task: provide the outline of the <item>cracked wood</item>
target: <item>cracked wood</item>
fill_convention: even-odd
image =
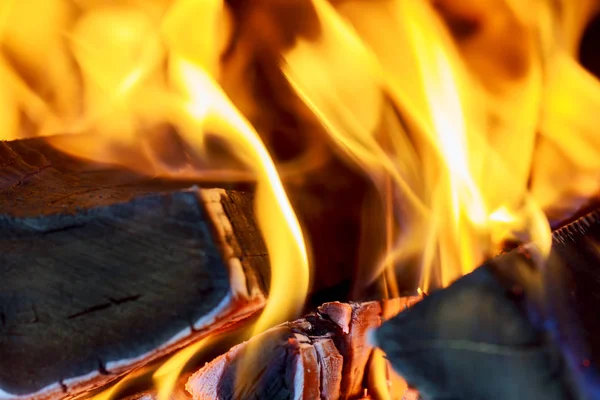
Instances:
[[[2,364],[11,368],[0,368],[0,397],[43,398],[74,395],[111,380],[135,366],[152,360],[214,330],[222,330],[259,310],[263,303],[264,284],[268,282],[266,251],[252,216],[252,194],[234,191],[185,189],[190,183],[171,183],[145,178],[123,169],[95,164],[63,155],[39,139],[0,143],[0,352]]]
[[[196,400],[229,399],[358,399],[365,391],[376,392],[376,388],[370,386],[368,377],[372,364],[373,347],[367,340],[368,330],[380,327],[382,320],[388,319],[418,301],[421,297],[405,297],[378,302],[348,303],[333,302],[324,304],[317,311],[297,320],[278,325],[251,339],[232,348],[203,367],[191,376],[187,383],[186,388]],[[402,379],[403,388],[395,388],[400,395],[414,396]]]

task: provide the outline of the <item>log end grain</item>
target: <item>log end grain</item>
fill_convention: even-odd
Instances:
[[[335,302],[325,304],[316,312],[302,319],[280,325],[234,347],[229,351],[206,365],[191,376],[186,387],[195,400],[205,400],[219,398],[298,398],[345,399],[358,398],[364,391],[365,375],[373,348],[367,341],[368,331],[381,325],[383,307],[382,302],[353,303],[347,304]],[[389,305],[388,310],[402,308],[397,305],[412,303],[412,298]],[[350,309],[350,318],[340,318],[347,315]],[[253,368],[244,368],[246,363]]]

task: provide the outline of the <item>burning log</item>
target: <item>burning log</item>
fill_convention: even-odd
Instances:
[[[202,337],[229,329],[263,307],[268,265],[265,246],[251,215],[252,194],[218,189],[182,189],[182,185],[145,179],[126,170],[96,165],[60,154],[40,139],[0,143],[0,288],[0,360],[0,398],[52,398],[76,394],[107,383],[133,368],[156,359]]]
[[[373,349],[367,340],[367,331],[380,326],[381,322],[416,302],[419,297],[407,297],[380,302],[352,303],[348,304],[336,302],[323,304],[317,311],[301,319],[274,327],[242,344],[237,345],[196,372],[189,380],[186,387],[195,400],[242,398],[257,398],[352,399],[360,397],[364,392],[365,375]]]
[[[447,288],[433,293],[411,309],[386,322],[377,332],[376,340],[396,369],[423,394],[432,398],[480,398],[491,399],[526,398],[564,399],[599,398],[600,342],[600,326],[597,309],[600,298],[598,275],[600,232],[600,212],[594,211],[553,232],[552,252],[542,268],[535,267],[526,249],[522,248],[499,256],[458,280]]]

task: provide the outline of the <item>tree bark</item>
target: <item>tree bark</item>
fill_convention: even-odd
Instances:
[[[107,383],[128,371],[182,347],[194,340],[229,328],[263,308],[269,278],[266,250],[252,215],[252,194],[232,190],[187,188],[190,183],[176,183],[144,178],[126,170],[68,157],[54,150],[41,139],[0,142],[0,348],[0,397],[45,399],[73,395]]]

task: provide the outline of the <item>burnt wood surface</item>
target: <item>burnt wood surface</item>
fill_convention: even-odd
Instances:
[[[0,398],[16,395],[40,398],[73,394],[88,387],[90,382],[105,383],[133,366],[156,358],[214,329],[221,329],[261,309],[268,266],[265,248],[252,217],[252,194],[234,191],[186,189],[189,183],[174,183],[144,178],[122,169],[87,162],[63,155],[39,139],[0,143],[0,349]]]
[[[366,376],[373,348],[367,339],[368,331],[379,326],[382,321],[396,314],[418,301],[419,297],[408,297],[379,302],[349,303],[326,303],[316,312],[308,315],[301,319],[276,326],[249,340],[236,346],[206,365],[190,377],[186,387],[195,400],[222,399],[289,399],[293,398],[312,399],[357,399],[365,392],[367,380]],[[405,387],[407,394],[411,395],[410,391]]]
[[[433,293],[409,311],[389,320],[377,333],[377,341],[399,372],[430,398],[476,398],[497,399],[518,398],[575,399],[600,399],[600,272],[600,211],[595,210],[552,232],[552,251],[543,261],[543,266],[534,262],[536,256],[528,246],[523,246],[494,258],[446,288]]]

